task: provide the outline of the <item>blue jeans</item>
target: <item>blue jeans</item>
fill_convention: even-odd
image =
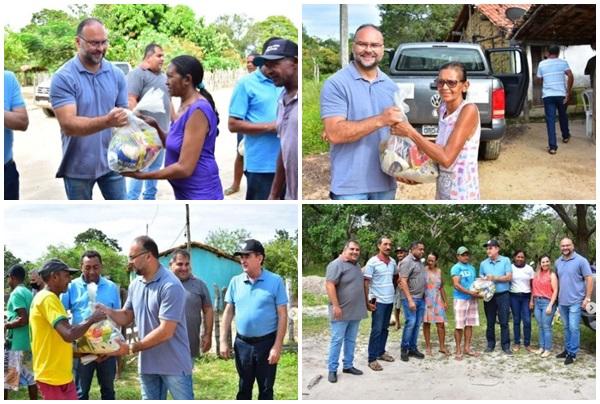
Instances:
[[[4,165],[4,200],[19,200],[19,173],[16,166],[15,161],[11,160]]]
[[[558,96],[548,97],[543,98],[545,117],[547,129],[549,149],[557,150],[555,121],[556,123],[556,113],[558,110],[559,120],[559,124],[563,139],[569,138],[570,134],[568,125],[567,106],[564,102],[565,97]]]
[[[91,200],[92,196],[93,186],[97,183],[102,194],[105,200],[124,200],[126,196],[125,185],[125,179],[118,173],[112,171],[94,180],[82,179],[78,179],[67,177],[63,177],[66,194],[69,200]]]
[[[268,359],[269,353],[275,342],[276,338],[275,332],[258,341],[254,342],[245,341],[237,335],[234,344],[234,348],[236,369],[239,376],[238,391],[236,398],[238,400],[251,400],[253,386],[256,380],[258,387],[258,400],[273,400],[273,391],[276,375],[277,364],[273,365],[268,363]]]
[[[126,178],[127,196],[127,200],[138,200],[142,191],[144,187],[143,198],[145,200],[155,200],[157,193],[157,186],[158,180],[140,180],[133,178]],[[164,149],[162,149],[155,160],[147,169],[143,170],[145,172],[152,172],[161,169],[164,161]]]
[[[575,357],[579,349],[580,341],[580,333],[581,307],[581,303],[570,305],[559,305],[559,308],[564,331],[564,341],[565,349],[570,356]]]
[[[271,188],[275,173],[254,173],[243,171],[246,177],[247,187],[246,200],[267,200],[269,196]]]
[[[330,198],[333,200],[394,200],[395,198],[396,190],[378,192],[366,193],[361,193],[346,195],[337,195],[330,191]]]
[[[385,348],[388,336],[388,329],[393,306],[393,303],[388,304],[378,303],[376,305],[376,310],[372,312],[372,322],[370,336],[368,346],[368,362],[371,362],[375,360],[385,352]]]
[[[546,314],[546,310],[550,300],[546,298],[534,297],[534,313],[537,323],[538,321],[539,335],[539,347],[549,352],[552,348],[552,320],[555,314],[557,307],[556,305],[553,306],[551,315]]]
[[[89,400],[89,393],[94,374],[96,372],[102,400],[115,400],[114,382],[116,374],[116,368],[117,364],[116,357],[111,357],[100,363],[94,361],[84,366],[77,357],[74,360],[74,365],[75,381],[77,389],[77,393],[80,400]]]
[[[495,348],[496,341],[495,336],[495,331],[496,317],[498,317],[501,331],[501,345],[503,350],[510,349],[510,339],[508,322],[509,316],[510,299],[508,292],[502,292],[494,295],[489,302],[484,302],[484,311],[486,316],[487,324],[486,331],[487,347],[493,349]]]
[[[140,379],[141,391],[143,400],[166,400],[167,396],[167,391],[169,391],[174,400],[193,400],[194,396],[192,384],[192,375],[168,375],[146,374],[141,374]]]
[[[417,341],[421,325],[423,321],[426,306],[423,298],[413,298],[413,300],[416,305],[416,310],[414,311],[410,310],[407,298],[402,300],[403,312],[405,316],[405,324],[402,336],[401,345],[402,350],[417,350]]]
[[[513,318],[514,345],[520,345],[520,336],[521,320],[523,324],[524,347],[530,346],[531,338],[531,314],[529,305],[531,294],[529,293],[509,293],[510,297],[510,305]]]
[[[331,321],[330,324],[331,337],[329,350],[328,365],[328,371],[332,372],[336,372],[339,364],[339,358],[343,343],[343,369],[348,369],[353,367],[354,355],[356,340],[358,333],[360,320],[352,320],[350,321]]]

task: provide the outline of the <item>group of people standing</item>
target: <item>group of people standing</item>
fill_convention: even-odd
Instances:
[[[146,46],[142,62],[125,77],[121,70],[105,59],[109,43],[107,30],[101,21],[95,18],[86,18],[78,25],[75,39],[77,54],[60,68],[51,80],[50,100],[61,130],[62,160],[55,177],[62,178],[68,199],[91,199],[96,183],[105,199],[156,199],[158,180],[169,180],[176,199],[224,199],[224,194],[214,153],[220,119],[213,97],[204,84],[204,68],[200,60],[190,55],[180,55],[170,61],[165,73],[163,67],[165,56],[161,45],[153,43]],[[297,46],[293,41],[271,37],[264,45],[262,55],[255,55],[253,62],[257,69],[238,83],[231,99],[229,125],[230,131],[240,133],[246,138],[244,168],[248,184],[247,199],[297,199],[297,153],[298,149],[297,100]],[[146,113],[141,117],[158,131],[165,150],[145,171],[118,173],[109,168],[107,152],[114,128],[126,126],[128,122],[127,108],[132,110],[148,91],[162,89],[164,112]],[[28,116],[18,83],[13,73],[5,72],[5,199],[19,199],[19,174],[12,158],[13,130],[27,130]],[[176,112],[171,102],[173,96],[182,100]]]
[[[9,270],[7,278],[11,291],[7,308],[5,355],[14,371],[5,373],[5,399],[8,398],[7,379],[13,377],[11,390],[23,383],[28,386],[30,399],[37,399],[38,389],[45,400],[88,399],[93,378],[96,373],[102,400],[117,399],[114,385],[117,368],[117,358],[137,354],[142,399],[166,399],[168,391],[174,399],[193,399],[193,359],[211,348],[214,315],[209,291],[205,283],[192,274],[190,253],[185,250],[175,250],[171,255],[168,269],[159,262],[158,246],[150,237],[140,236],[134,240],[129,250],[128,266],[137,276],[131,281],[125,301],[122,305],[118,286],[102,274],[103,266],[101,254],[91,249],[82,253],[79,269],[71,268],[58,258],[47,261],[39,271],[40,280],[36,281],[35,295],[25,285],[26,272],[22,266],[16,265]],[[233,318],[236,322],[235,364],[239,377],[238,399],[251,399],[254,381],[259,385],[259,398],[272,399],[276,373],[287,325],[287,294],[281,277],[263,268],[265,253],[261,242],[250,239],[234,254],[240,257],[242,273],[232,278],[227,289],[225,313],[221,322],[220,354],[224,359],[231,356],[230,337]],[[119,350],[84,363],[81,359],[84,355],[73,351],[73,342],[82,337],[92,325],[108,318],[121,327],[136,324],[138,339],[134,342],[119,341]],[[72,280],[71,275],[80,271],[82,275]],[[95,292],[90,293],[91,283]]]
[[[568,365],[573,363],[579,350],[580,337],[579,330],[581,315],[591,300],[593,282],[591,269],[587,260],[575,252],[572,240],[565,238],[560,242],[561,256],[555,261],[553,270],[549,256],[545,255],[539,258],[536,271],[526,263],[525,251],[520,250],[514,253],[513,260],[501,255],[499,241],[492,239],[485,243],[487,258],[481,262],[478,273],[470,262],[471,255],[468,247],[460,246],[456,251],[456,262],[449,271],[453,292],[455,359],[462,360],[464,356],[478,357],[482,354],[473,348],[473,327],[479,326],[479,302],[484,297],[480,291],[472,287],[477,278],[493,282],[495,287],[494,295],[482,302],[486,320],[486,353],[492,353],[496,346],[496,318],[500,325],[500,343],[502,351],[509,356],[519,351],[522,344],[527,351],[546,357],[552,355],[552,324],[555,312],[559,309],[564,332],[564,350],[556,355]],[[371,311],[371,328],[368,345],[367,367],[377,372],[384,369],[380,362],[392,362],[396,360],[386,349],[391,315],[395,306],[402,309],[405,318],[400,347],[400,360],[407,362],[411,358],[422,359],[426,356],[417,347],[421,323],[423,327],[426,355],[432,355],[431,324],[436,324],[439,342],[439,352],[447,356],[451,354],[445,343],[445,326],[450,302],[444,289],[443,272],[438,266],[438,257],[436,253],[425,254],[425,244],[419,241],[413,242],[408,251],[400,247],[396,249],[398,264],[392,256],[392,239],[382,236],[377,243],[378,254],[370,258],[362,269],[359,264],[360,246],[356,240],[348,241],[339,257],[328,264],[326,274],[326,289],[329,301],[331,335],[328,362],[328,381],[336,383],[340,354],[343,347],[343,373],[362,375],[362,371],[354,367],[354,354],[360,321]],[[535,350],[531,345],[531,313],[533,309],[539,328],[539,347]],[[511,348],[509,328],[509,315],[512,311],[514,342]],[[399,316],[394,321],[399,329]],[[521,323],[523,327],[523,339],[521,339]]]

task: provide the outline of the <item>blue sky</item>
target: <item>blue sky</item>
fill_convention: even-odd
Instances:
[[[302,8],[302,23],[310,36],[317,37],[324,39],[330,38],[339,39],[339,4],[304,4]],[[378,25],[380,23],[379,10],[375,4],[368,5],[350,4],[348,7],[348,17],[349,33],[354,32],[361,24],[370,23]]]

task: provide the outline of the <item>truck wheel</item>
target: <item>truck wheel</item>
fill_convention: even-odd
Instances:
[[[596,322],[595,315],[582,315],[582,320],[585,325],[595,332],[596,330]]]
[[[496,139],[498,140],[493,140],[485,142],[480,145],[480,153],[483,160],[494,160],[498,158],[500,153],[501,147],[501,139]]]
[[[55,115],[52,109],[47,108],[43,108],[43,111],[46,116],[51,118],[55,117]]]

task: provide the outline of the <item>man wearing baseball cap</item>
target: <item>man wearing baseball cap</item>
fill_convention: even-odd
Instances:
[[[223,358],[230,358],[229,336],[234,315],[236,322],[236,336],[234,346],[236,368],[239,376],[239,386],[236,400],[252,400],[252,389],[256,379],[259,388],[258,399],[273,399],[273,391],[277,364],[280,358],[287,326],[287,297],[282,278],[264,268],[265,251],[261,243],[254,239],[247,239],[234,255],[240,257],[243,273],[232,278],[227,289],[225,300],[226,304],[221,325],[220,353]]]
[[[487,345],[485,352],[493,352],[496,343],[495,336],[495,325],[497,317],[500,324],[501,336],[501,346],[504,353],[511,356],[510,344],[509,325],[508,326],[510,304],[509,293],[510,284],[512,277],[512,265],[510,259],[499,254],[500,248],[499,242],[495,239],[491,239],[484,244],[488,258],[481,262],[479,272],[479,276],[491,281],[495,282],[495,293],[491,300],[487,302],[484,301],[484,309],[487,321],[486,335]]]
[[[69,325],[68,316],[59,298],[60,294],[66,292],[71,279],[71,274],[80,271],[69,266],[59,259],[51,259],[44,264],[39,273],[46,285],[33,299],[29,320],[31,331],[31,344],[34,376],[41,394],[45,400],[77,400],[78,398],[72,372],[73,364],[73,351],[72,342],[83,336],[91,325],[106,318],[104,314],[98,310],[94,311],[89,318],[77,325]]]
[[[278,158],[276,172],[268,199],[280,199],[285,183],[285,200],[298,200],[297,192],[298,188],[298,101],[297,95],[298,81],[298,48],[296,43],[285,39],[279,39],[271,42],[263,54],[254,58],[254,63],[258,66],[264,66],[266,76],[270,78],[276,86],[285,88],[278,100],[277,117],[276,121],[277,133],[281,143],[281,148]]]

